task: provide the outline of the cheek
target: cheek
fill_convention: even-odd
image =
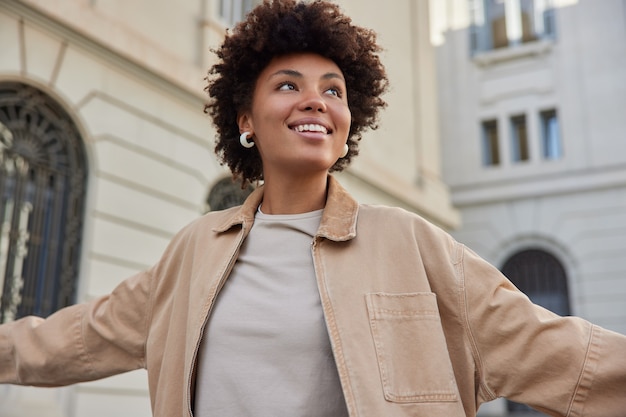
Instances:
[[[288,117],[291,111],[292,107],[289,103],[285,103],[284,101],[276,100],[267,100],[257,110],[256,115],[257,120],[263,122],[272,124],[279,120],[283,120]]]
[[[342,128],[345,130],[346,136],[350,130],[352,119],[350,110],[346,107],[345,108],[341,113],[340,116],[341,124]]]

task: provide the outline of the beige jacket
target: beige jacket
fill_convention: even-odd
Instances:
[[[312,251],[322,304],[350,417],[447,417],[474,416],[479,404],[502,396],[530,404],[554,416],[618,417],[626,415],[626,338],[576,318],[562,318],[534,305],[491,266],[442,231],[413,214],[399,209],[358,205],[334,179],[330,176],[328,201]],[[159,262],[151,269],[126,280],[110,294],[92,302],[63,309],[47,319],[28,318],[0,327],[0,382],[39,385],[61,385],[99,378],[138,368],[147,368],[153,413],[157,417],[192,416],[195,363],[202,332],[215,299],[236,260],[239,249],[251,227],[263,193],[260,188],[241,207],[208,214],[189,225],[174,238]]]

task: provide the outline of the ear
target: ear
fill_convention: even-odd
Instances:
[[[250,132],[254,132],[253,125],[251,119],[251,118],[248,112],[241,112],[243,113],[238,114],[237,121],[239,128],[240,133],[246,132],[246,131]]]

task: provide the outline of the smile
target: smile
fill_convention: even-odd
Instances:
[[[298,132],[320,132],[326,134],[328,133],[328,129],[324,126],[317,124],[304,124],[302,125],[298,125],[293,127],[292,129]]]

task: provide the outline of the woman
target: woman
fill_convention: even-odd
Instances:
[[[63,309],[47,319],[28,318],[0,327],[0,381],[20,384],[59,385],[94,379],[142,367],[147,369],[154,416],[447,416],[474,416],[481,403],[501,396],[527,403],[553,416],[622,416],[626,407],[626,338],[576,318],[562,318],[534,305],[496,270],[442,231],[415,215],[398,209],[359,205],[327,172],[343,169],[357,152],[361,132],[374,127],[387,83],[373,32],[355,26],[332,3],[277,0],[261,4],[228,36],[218,52],[219,61],[210,72],[208,113],[213,117],[219,136],[216,150],[223,162],[245,181],[264,181],[242,206],[204,216],[180,231],[154,267],[126,280],[109,295],[92,302]]]

